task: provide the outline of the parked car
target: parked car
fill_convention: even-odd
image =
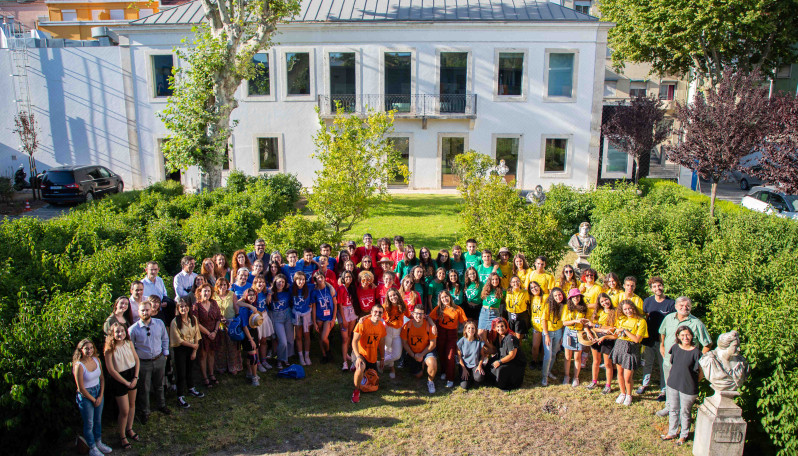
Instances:
[[[753,188],[741,201],[742,206],[752,210],[768,213],[774,213],[781,217],[790,218],[798,220],[798,195],[788,195],[774,188],[765,186],[758,186]]]
[[[748,190],[754,186],[758,186],[764,184],[762,180],[754,175],[741,171],[735,170],[730,172],[732,180],[738,183],[741,190]],[[758,165],[751,166],[751,171],[758,171],[762,167]]]
[[[123,192],[124,184],[121,177],[102,166],[90,165],[88,166],[65,166],[49,169],[43,174],[40,186],[43,200],[51,204],[89,202],[105,194]]]

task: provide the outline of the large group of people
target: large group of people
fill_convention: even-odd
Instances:
[[[352,402],[358,402],[370,379],[386,372],[392,380],[402,368],[415,378],[425,378],[428,392],[434,395],[438,379],[449,389],[457,384],[466,389],[482,383],[508,391],[522,386],[527,368],[540,370],[542,387],[560,379],[551,371],[560,350],[564,352],[562,384],[579,387],[583,369],[589,372],[585,388],[611,394],[615,380],[619,392],[615,402],[626,406],[652,386],[655,366],[659,371],[660,401],[668,401],[660,416],[670,416],[669,432],[661,438],[684,443],[689,429],[690,410],[697,396],[699,351],[707,352],[712,342],[702,322],[690,314],[690,298],[669,299],[662,278],[652,277],[647,281],[652,295],[644,300],[635,294],[638,279],[609,272],[601,278],[593,268],[580,271],[567,264],[556,276],[548,272],[546,257],[527,258],[522,252],[479,250],[477,240],[469,239],[465,245],[439,250],[434,258],[430,248],[406,245],[402,236],[374,240],[366,233],[360,246],[350,240],[336,253],[329,244],[321,244],[318,255],[311,249],[267,252],[264,240],[255,240],[253,251],[237,250],[229,257],[220,253],[199,262],[188,255],[181,260],[181,271],[173,277],[173,298],[160,277],[158,262],[147,262],[142,279],[132,282],[129,296],[118,297],[104,327],[106,340],[103,352],[107,376],[103,376],[101,360],[90,340],[81,341],[75,352],[73,366],[86,442],[95,456],[112,450],[100,440],[103,394],[109,390],[117,401],[120,446],[125,449],[140,438],[133,429],[134,415],[145,424],[151,411],[150,396],[154,394],[156,410],[170,415],[164,391],[176,390],[178,407],[189,408],[191,399],[204,397],[192,375],[197,363],[205,392],[218,383],[217,374],[245,372],[246,381],[258,387],[260,373],[297,364],[330,363],[336,358],[330,336],[337,323],[341,336],[340,357],[341,371],[354,371]],[[317,333],[320,357],[311,359],[311,333]],[[643,384],[634,390],[634,371],[643,368]],[[520,343],[529,337],[528,348]]]

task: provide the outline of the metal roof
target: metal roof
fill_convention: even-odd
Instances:
[[[593,17],[548,1],[524,0],[304,0],[299,14],[289,22],[307,23],[398,22],[456,22],[461,21],[504,22],[565,21],[599,21]],[[131,22],[132,25],[193,25],[203,20],[204,14],[201,1],[195,0],[173,8],[167,9],[147,17]]]

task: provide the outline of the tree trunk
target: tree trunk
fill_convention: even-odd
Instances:
[[[221,183],[222,165],[217,163],[213,163],[206,166],[201,175],[200,190],[207,190],[211,191],[214,189],[221,187]]]
[[[713,180],[711,188],[711,194],[710,199],[711,197],[710,208],[710,213],[711,217],[714,217],[715,205],[716,196],[717,192],[717,188],[718,182]]]

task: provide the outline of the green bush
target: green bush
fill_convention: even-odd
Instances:
[[[331,231],[323,221],[308,219],[297,212],[286,216],[276,223],[266,223],[257,231],[257,237],[265,240],[267,251],[276,250],[283,252],[289,248],[301,249],[308,248],[317,249],[323,243],[328,243],[332,245],[338,245],[340,241],[340,236]]]
[[[563,184],[554,184],[546,193],[546,198],[543,206],[546,212],[554,216],[562,230],[564,236],[571,236],[578,231],[579,226],[582,222],[589,221],[594,207],[590,192],[580,191]]]

